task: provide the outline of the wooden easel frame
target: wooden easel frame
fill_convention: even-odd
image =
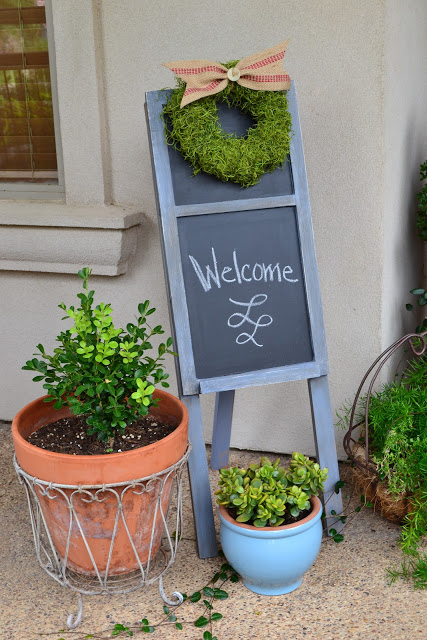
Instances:
[[[215,556],[217,551],[207,460],[203,433],[199,394],[216,392],[216,399],[210,468],[217,469],[227,465],[230,440],[235,389],[296,380],[307,379],[308,385],[317,458],[320,465],[329,469],[329,475],[325,487],[328,515],[333,509],[337,514],[342,512],[341,495],[334,492],[339,476],[328,382],[328,363],[324,325],[307,182],[295,86],[293,82],[288,97],[293,133],[290,149],[294,194],[288,195],[176,206],[168,152],[161,115],[166,98],[165,92],[147,92],[146,97],[146,111],[155,184],[165,274],[168,290],[170,318],[175,347],[180,354],[176,364],[179,394],[189,411],[192,449],[189,460],[190,481],[199,555],[203,558]],[[177,218],[184,216],[251,210],[277,207],[295,207],[314,356],[312,361],[275,368],[204,379],[196,378],[178,235]]]

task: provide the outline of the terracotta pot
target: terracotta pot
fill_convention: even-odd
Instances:
[[[96,485],[121,483],[149,476],[161,472],[179,461],[186,451],[188,440],[188,415],[185,405],[166,391],[156,390],[153,396],[160,398],[159,407],[150,410],[155,415],[174,418],[179,424],[173,432],[158,442],[130,451],[115,454],[78,456],[51,452],[37,447],[27,442],[29,436],[44,425],[72,415],[67,406],[55,411],[52,403],[46,403],[40,398],[27,405],[17,414],[12,424],[12,432],[17,460],[22,469],[30,475],[42,480],[62,485]],[[102,576],[106,572],[117,512],[117,498],[109,489],[100,493],[97,500],[85,502],[86,494],[67,489],[62,490],[73,505],[75,514],[71,522],[67,500],[56,492],[49,493],[58,496],[53,500],[38,489],[38,494],[46,524],[59,555],[65,557],[68,537],[71,526],[71,533],[66,566],[78,572],[92,575],[96,574],[94,562]],[[115,575],[126,573],[138,568],[139,564],[124,524],[125,520],[139,559],[143,566],[147,562],[151,545],[151,558],[159,550],[164,525],[160,509],[156,508],[162,483],[160,480],[150,484],[146,491],[140,493],[124,486],[116,489],[122,497],[124,518],[119,514],[108,574]],[[161,501],[162,512],[166,514],[174,477],[170,476],[164,486]],[[80,531],[81,526],[94,561],[92,561]],[[156,521],[152,536],[154,517]]]

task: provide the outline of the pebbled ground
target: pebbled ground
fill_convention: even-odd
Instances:
[[[402,581],[389,587],[385,570],[391,563],[400,564],[400,552],[397,546],[398,527],[383,520],[370,510],[364,510],[347,524],[344,543],[336,544],[329,539],[325,540],[316,563],[306,575],[301,587],[291,594],[269,598],[251,593],[240,583],[228,586],[229,599],[219,603],[217,609],[225,617],[215,625],[214,634],[220,640],[250,639],[291,640],[427,640],[427,591],[418,592]],[[13,451],[9,423],[0,423],[0,466],[2,478],[0,488],[0,640],[31,640],[69,638],[75,639],[112,627],[115,623],[132,624],[146,616],[152,623],[161,617],[163,604],[156,586],[126,595],[110,597],[98,596],[84,596],[84,619],[79,628],[79,634],[60,634],[69,614],[77,610],[77,598],[75,594],[53,581],[39,566],[36,559],[24,491],[18,482],[12,465]],[[180,544],[176,561],[165,578],[165,591],[170,594],[176,589],[189,593],[203,587],[220,565],[220,559],[199,560],[197,555],[189,489],[186,481],[184,493],[184,538]],[[197,640],[203,637],[203,631],[187,624],[182,631],[171,628],[161,628],[152,635],[136,634],[142,638]],[[232,450],[229,463],[241,466],[259,457],[260,453]],[[200,615],[196,605],[186,606],[185,617],[190,620]],[[213,491],[217,472],[211,472]],[[346,475],[347,467],[342,464],[342,475]]]

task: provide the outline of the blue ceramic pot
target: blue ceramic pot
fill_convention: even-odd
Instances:
[[[313,508],[310,514],[304,519],[295,524],[276,527],[258,528],[254,526],[236,522],[222,505],[219,509],[220,521],[220,538],[223,551],[228,561],[242,578],[244,585],[253,592],[265,595],[279,595],[291,592],[300,586],[304,574],[313,564],[319,552],[322,538],[322,525],[321,520],[322,506],[318,497],[312,497],[311,501]]]

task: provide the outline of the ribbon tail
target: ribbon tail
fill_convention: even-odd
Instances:
[[[220,63],[208,60],[179,60],[177,61],[162,63],[162,65],[171,70],[176,75],[185,80],[185,77],[208,73],[213,73],[217,75],[222,75],[227,73],[227,68]]]
[[[289,90],[291,83],[290,76],[283,70],[282,63],[287,47],[288,41],[285,42],[243,59],[236,66],[240,70],[241,75],[238,81],[242,86],[255,90],[276,91]]]
[[[228,85],[227,68],[221,64],[208,60],[186,60],[164,63],[162,65],[173,71],[174,74],[183,80],[186,84],[186,88],[181,103],[181,108],[194,101],[206,96],[215,94],[223,90]]]
[[[228,79],[227,78],[223,79],[217,79],[212,81],[209,85],[203,86],[194,86],[188,83],[182,99],[180,105],[181,108],[192,102],[200,99],[209,95],[213,95],[219,93],[226,87],[228,83]]]
[[[242,86],[255,90],[264,91],[286,91],[290,89],[291,85],[291,81],[290,76],[284,73],[279,74],[262,74],[242,76],[239,78],[238,83]]]
[[[283,59],[288,46],[289,40],[287,40],[279,44],[252,55],[244,58],[239,61],[236,66],[240,70],[258,69],[275,64],[279,66]]]

